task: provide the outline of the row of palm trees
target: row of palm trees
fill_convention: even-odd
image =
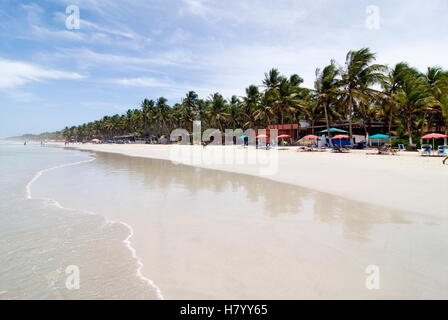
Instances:
[[[333,60],[322,69],[317,69],[314,89],[302,87],[303,79],[298,75],[284,76],[275,68],[266,73],[261,86],[252,85],[246,88],[244,97],[233,96],[229,99],[224,98],[220,93],[215,93],[203,100],[193,91],[188,92],[181,102],[170,106],[162,96],[155,101],[144,99],[139,108],[129,110],[123,115],[106,116],[100,120],[62,130],[60,134],[66,139],[81,141],[94,138],[109,139],[118,135],[153,136],[169,135],[174,128],[184,128],[191,131],[194,120],[201,119],[203,129],[216,128],[222,131],[227,128],[265,128],[272,124],[296,123],[300,120],[307,120],[313,128],[316,124],[325,123],[327,129],[338,123],[348,123],[350,136],[353,136],[353,122],[362,123],[365,133],[370,134],[372,123],[382,123],[384,132],[402,138],[407,137],[410,144],[427,130],[448,131],[448,72],[436,67],[430,67],[423,73],[403,62],[391,68],[375,63],[376,57],[367,47],[356,51],[349,51],[343,67]]]

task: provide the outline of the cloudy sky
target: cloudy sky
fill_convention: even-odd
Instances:
[[[172,103],[178,102],[191,89],[204,98],[216,91],[229,98],[232,94],[243,95],[244,88],[252,84],[260,84],[265,72],[274,66],[286,75],[297,73],[305,79],[305,86],[312,86],[316,67],[322,67],[333,58],[342,64],[348,50],[369,47],[377,54],[378,62],[391,65],[403,60],[423,70],[431,64],[448,68],[447,56],[448,48],[448,0],[389,0],[385,1],[321,0],[235,0],[48,0],[32,1],[0,0],[0,137],[55,130],[93,120],[138,106],[143,99],[164,96]],[[78,6],[80,14],[80,29],[68,29],[66,8],[71,5]],[[379,10],[379,25],[376,19],[369,6],[376,6]]]

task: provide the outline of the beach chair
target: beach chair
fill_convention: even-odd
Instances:
[[[388,151],[386,146],[385,145],[381,146],[379,144],[378,149],[378,154],[386,154]]]
[[[346,148],[342,147],[342,148],[338,145],[333,145],[333,147],[332,152],[335,153],[346,153],[350,152],[350,150]]]
[[[444,156],[444,157],[448,156],[448,146],[444,145],[445,146],[439,146],[437,154],[439,156]]]
[[[401,151],[405,151],[405,146],[403,144],[399,144],[398,146],[398,150]]]
[[[430,156],[431,154],[432,149],[431,145],[425,144],[426,145],[422,145],[422,150],[421,148],[420,155],[423,156]]]

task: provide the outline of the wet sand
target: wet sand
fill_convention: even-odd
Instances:
[[[448,292],[448,241],[445,236],[448,231],[448,224],[445,218],[375,205],[288,184],[271,181],[258,177],[172,164],[166,161],[129,157],[107,153],[98,153],[94,162],[56,172],[42,179],[40,189],[51,194],[64,206],[97,212],[115,221],[122,221],[132,226],[135,235],[129,240],[144,264],[143,274],[154,281],[166,299],[366,299],[448,298]],[[367,290],[366,285],[366,268],[371,264],[380,267],[381,290]],[[62,181],[73,181],[69,186]]]
[[[276,181],[291,184],[342,197],[348,199],[385,207],[444,218],[448,217],[445,205],[439,205],[445,198],[448,187],[448,166],[442,165],[442,158],[432,157],[421,157],[416,153],[401,153],[397,156],[365,155],[376,151],[353,151],[347,154],[336,154],[329,152],[299,153],[294,148],[277,152],[278,158],[274,158],[271,151],[257,150],[256,153],[261,155],[266,154],[271,155],[270,162],[276,162],[274,171],[270,174],[260,175],[260,166],[248,163],[234,164],[208,164],[204,162],[192,164],[197,167],[257,176]],[[109,145],[76,144],[69,146],[74,149],[116,153],[130,156],[168,160],[172,159],[172,152],[175,147],[171,145]],[[233,150],[233,147],[209,147],[206,151],[213,155],[213,148]],[[237,150],[245,155],[249,150]],[[200,148],[191,152],[201,152]]]

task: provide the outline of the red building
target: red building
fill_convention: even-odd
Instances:
[[[299,124],[286,124],[282,125],[272,125],[268,126],[266,135],[270,135],[270,130],[273,129],[277,129],[278,131],[278,135],[287,135],[291,136],[292,141],[297,141],[299,138]]]

